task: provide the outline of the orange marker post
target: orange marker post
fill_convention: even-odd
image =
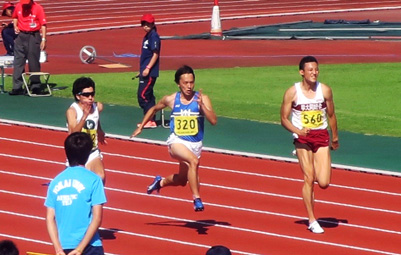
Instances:
[[[214,4],[213,9],[211,23],[211,36],[214,37],[222,37],[222,30],[221,26],[220,13],[219,9],[218,0],[214,0]]]

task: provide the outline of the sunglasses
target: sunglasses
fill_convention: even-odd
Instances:
[[[90,97],[90,96],[94,97],[95,93],[96,92],[79,92],[78,95],[86,97]]]

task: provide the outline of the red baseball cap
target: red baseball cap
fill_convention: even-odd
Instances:
[[[6,16],[5,12],[7,8],[8,9],[9,7],[13,7],[15,5],[9,2],[6,3],[4,3],[2,7],[2,16]]]
[[[28,4],[32,1],[30,0],[20,0],[20,4],[25,5],[23,4]]]
[[[154,23],[155,21],[155,20],[152,14],[144,14],[141,19],[141,21],[140,19],[141,23],[143,22]]]

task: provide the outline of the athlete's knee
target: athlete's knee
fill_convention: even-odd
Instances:
[[[182,187],[186,186],[187,182],[187,178],[183,178],[185,177],[178,175],[180,174],[175,174],[173,178],[174,185],[175,184],[179,186],[184,186]]]
[[[329,187],[331,180],[331,169],[328,170],[324,172],[321,172],[317,174],[317,182],[320,188],[325,189],[327,189]]]
[[[328,181],[318,181],[319,187],[323,189],[326,189],[330,186],[330,182]]]
[[[189,161],[189,163],[192,169],[193,169],[198,166],[199,162],[199,159],[195,156],[193,156]]]
[[[178,176],[177,180],[177,184],[180,186],[185,187],[187,183],[187,178],[184,178],[180,176]]]
[[[313,185],[315,180],[315,176],[312,174],[304,174],[304,180],[305,184],[313,186],[311,185]]]

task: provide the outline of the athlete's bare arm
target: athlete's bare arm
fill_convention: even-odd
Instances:
[[[199,92],[199,98],[196,99],[199,105],[202,112],[206,118],[212,125],[216,125],[217,123],[217,117],[212,107],[212,104],[210,99],[207,95],[203,94],[201,89]]]
[[[176,93],[173,93],[173,94],[165,96],[154,106],[148,110],[148,111],[145,115],[140,125],[134,131],[131,136],[132,137],[134,137],[140,134],[142,130],[144,125],[151,119],[152,119],[155,114],[159,111],[167,107],[173,108],[174,101]]]
[[[281,125],[289,131],[297,134],[300,136],[305,136],[308,134],[309,130],[308,128],[304,128],[301,130],[294,126],[289,119],[291,114],[292,104],[296,99],[296,90],[295,86],[291,86],[285,93],[282,102],[280,115],[281,117]]]
[[[330,87],[324,84],[322,84],[323,95],[325,99],[327,107],[326,109],[332,136],[331,147],[334,150],[338,149],[339,145],[338,139],[338,134],[337,121],[335,112],[335,108],[334,104],[333,95],[332,91]]]

